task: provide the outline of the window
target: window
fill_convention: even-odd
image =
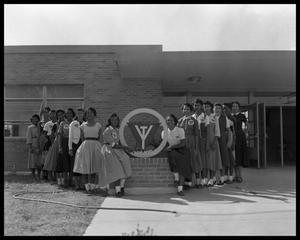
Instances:
[[[30,124],[30,119],[33,114],[39,114],[41,103],[45,100],[47,101],[47,105],[52,109],[64,109],[71,107],[75,109],[79,107],[82,107],[84,99],[84,84],[75,84],[43,85],[23,84],[21,85],[4,85],[4,118],[5,122],[4,129],[4,137],[25,137],[26,135],[27,128]]]
[[[19,125],[15,124],[5,124],[4,127],[4,136],[7,137],[14,137],[19,136]]]

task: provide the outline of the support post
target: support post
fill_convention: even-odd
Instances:
[[[248,91],[248,104],[254,103],[253,102],[253,91]]]
[[[284,167],[284,161],[283,146],[283,125],[282,110],[282,106],[280,106],[280,140],[281,156],[281,167]]]
[[[44,106],[48,106],[47,101],[47,90],[46,86],[43,86],[43,97],[42,95],[43,101],[45,104]]]

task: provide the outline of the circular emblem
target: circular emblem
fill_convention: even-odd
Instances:
[[[134,151],[130,153],[132,155],[136,157],[143,158],[155,156],[157,154],[164,148],[167,142],[167,138],[168,128],[165,119],[156,111],[152,109],[144,108],[140,108],[132,111],[125,116],[121,123],[119,133],[120,131],[120,140],[122,144],[123,145],[128,146],[124,137],[124,129],[128,124],[130,119],[134,116],[138,114],[145,113],[152,115],[158,119],[159,121],[160,126],[164,127],[163,128],[164,133],[163,140],[157,148],[153,150],[141,151]],[[144,135],[140,136],[143,137]]]
[[[188,120],[188,125],[194,125],[194,121],[191,119],[192,120]]]
[[[114,130],[112,133],[112,137],[115,139],[119,138],[118,137],[116,132]]]

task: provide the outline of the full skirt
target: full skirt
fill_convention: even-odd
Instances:
[[[208,169],[215,171],[220,170],[222,169],[222,165],[221,156],[219,148],[219,144],[217,140],[214,143],[214,144],[213,148],[209,147],[207,147],[206,156],[207,161],[208,165]]]
[[[43,170],[50,171],[56,171],[57,162],[59,154],[59,149],[58,140],[56,137],[55,139],[49,150],[46,155]]]
[[[195,137],[192,135],[187,135],[186,138],[186,147],[190,157],[191,161],[190,160],[191,164],[192,172],[197,173],[199,173],[203,168],[203,164],[201,156],[199,149],[199,147],[196,143]]]
[[[105,144],[102,147],[102,153],[104,157],[105,167],[106,172],[103,174],[99,173],[98,176],[98,186],[103,187],[120,179],[126,178],[130,176],[131,176],[131,168],[128,155],[124,152],[122,150],[114,149],[110,146]]]
[[[173,170],[174,172],[178,172],[179,174],[187,179],[192,179],[192,175],[191,162],[189,154],[186,148],[179,148],[177,149],[172,149],[172,150],[168,152],[168,157],[169,163],[172,163]]]
[[[76,151],[74,166],[73,171],[82,174],[95,174],[93,173],[105,174],[105,169],[104,158],[101,152],[101,150],[102,146],[100,142],[96,140],[85,140]]]

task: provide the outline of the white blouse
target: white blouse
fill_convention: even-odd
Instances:
[[[168,127],[167,140],[170,146],[173,146],[180,143],[181,140],[185,139],[185,133],[183,128],[180,128],[176,126],[173,130],[170,130]],[[164,131],[162,131],[161,136],[162,139],[164,135]]]
[[[69,150],[72,150],[72,143],[78,144],[78,143],[80,140],[80,124],[78,120],[75,120],[71,122],[69,126],[69,135],[68,144]]]

